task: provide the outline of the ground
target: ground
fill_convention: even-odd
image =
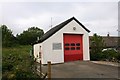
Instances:
[[[118,66],[114,65],[116,66],[113,65],[99,64],[100,62],[84,61],[75,61],[73,62],[68,62],[59,64],[55,64],[51,65],[52,67],[52,71],[51,75],[52,73],[51,77],[54,78],[93,78],[95,79],[96,77],[96,80],[100,78],[101,79],[103,80],[103,77],[105,80],[105,78],[109,80],[113,80],[116,79],[114,80],[118,79]],[[43,73],[46,73],[47,71],[47,65],[42,65],[42,69]]]

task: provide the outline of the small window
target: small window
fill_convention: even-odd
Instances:
[[[80,47],[76,47],[76,50],[80,50]]]
[[[75,50],[75,47],[71,47],[71,50]]]
[[[62,43],[54,43],[52,44],[53,50],[61,50],[62,48]]]
[[[69,50],[69,47],[65,47],[65,50]]]
[[[69,43],[66,43],[65,46],[69,46]]]
[[[80,46],[80,43],[76,43],[76,46]]]
[[[71,43],[71,46],[75,46],[75,44],[73,43]]]

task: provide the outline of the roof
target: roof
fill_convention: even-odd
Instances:
[[[87,32],[91,32],[82,24],[74,17],[73,17],[69,19],[56,26],[52,28],[48,31],[41,37],[39,41],[35,42],[38,43],[40,43],[44,41],[54,34],[66,25],[73,20],[75,20],[81,27],[82,25],[82,29],[83,27]]]
[[[106,47],[110,48],[111,46],[111,48],[114,47],[120,47],[120,42],[119,44],[120,37],[116,36],[108,36],[110,37],[106,36],[100,36],[103,38],[104,44],[105,42]],[[90,46],[92,42],[91,40],[92,36],[89,36],[89,42]]]

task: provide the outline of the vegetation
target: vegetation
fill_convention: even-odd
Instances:
[[[12,33],[13,32],[9,29],[8,29],[6,25],[2,25],[0,28],[0,32],[2,29],[2,46],[5,47],[11,47],[12,43],[13,45],[16,40]]]
[[[5,47],[10,47],[14,46],[18,44],[25,45],[30,45],[36,41],[37,41],[38,36],[40,38],[44,33],[44,31],[43,30],[38,28],[39,27],[32,27],[27,29],[29,30],[23,31],[24,32],[19,35],[17,34],[16,38],[14,35],[13,35],[11,30],[7,28],[7,26],[6,25],[2,25],[0,28],[0,32],[2,29],[2,46]]]
[[[25,31],[19,35],[16,36],[16,37],[13,35],[11,30],[7,28],[7,26],[6,25],[2,25],[1,27],[0,25],[0,31],[2,31],[2,80],[10,80],[8,79],[15,80],[23,80],[23,78],[26,78],[27,80],[31,79],[32,80],[40,79],[40,77],[32,70],[33,68],[34,63],[33,56],[30,57],[30,53],[29,55],[30,49],[33,47],[29,45],[37,40],[37,37],[41,37],[44,33],[44,31],[43,30],[36,27],[27,28],[29,29]]]
[[[120,53],[115,51],[114,49],[110,49],[112,50],[107,50],[102,52],[100,56],[102,57],[100,57],[101,59],[101,60],[114,61],[119,61],[120,59]]]
[[[98,34],[94,34],[91,40],[92,40],[92,42],[90,46],[91,46],[90,55],[91,60],[100,60],[111,61],[115,61],[119,62],[120,60],[120,53],[115,51],[114,49],[106,50],[107,51],[102,51],[104,47],[105,49],[105,45],[102,37],[97,35]]]
[[[30,58],[29,51],[31,47],[32,46],[20,46],[16,47],[8,48],[3,48],[2,53],[2,78],[3,80],[5,79],[10,80],[8,79],[15,80],[26,78],[27,80],[32,79],[30,80],[35,80],[41,77],[39,77],[39,76],[34,73],[33,72],[32,67],[33,63],[33,59]]]
[[[17,35],[17,38],[20,44],[25,45],[31,44],[35,42],[36,41],[37,41],[38,36],[40,38],[44,33],[44,31],[43,30],[36,27],[33,27],[29,28],[27,29],[29,30],[23,31],[24,32],[19,35]]]
[[[91,60],[99,60],[100,59],[100,55],[102,52],[102,50],[105,46],[104,42],[102,37],[97,35],[98,34],[94,34],[92,38],[91,37],[91,42],[92,42],[90,46],[91,46],[90,56],[91,54],[90,58],[91,56]]]

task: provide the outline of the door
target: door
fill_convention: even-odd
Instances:
[[[83,49],[82,36],[81,34],[64,34],[64,60],[65,62],[70,61],[83,60]]]

